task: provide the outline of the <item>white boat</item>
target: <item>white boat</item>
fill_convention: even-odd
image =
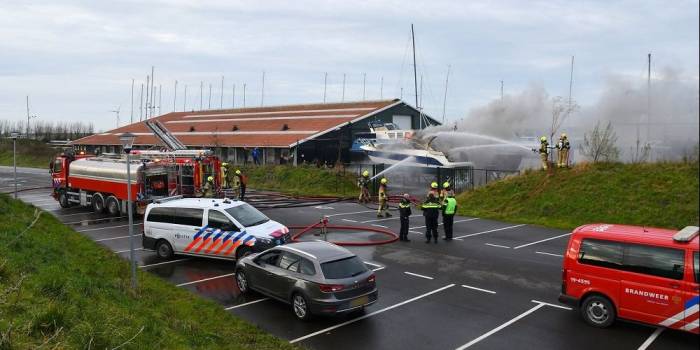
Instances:
[[[405,163],[406,166],[423,167],[446,167],[469,166],[471,162],[452,162],[446,157],[444,153],[433,149],[430,145],[430,140],[427,141],[413,137],[416,131],[412,130],[400,130],[394,123],[370,123],[370,132],[371,138],[358,138],[355,142],[354,148],[360,150],[366,154],[373,163],[388,164]]]

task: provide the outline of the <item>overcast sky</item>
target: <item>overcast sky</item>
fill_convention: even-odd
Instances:
[[[324,73],[328,73],[327,101],[341,101],[343,72],[347,75],[345,101],[363,99],[363,72],[366,76],[366,99],[379,99],[383,76],[383,98],[402,97],[413,105],[414,98],[410,49],[410,23],[415,25],[419,75],[423,76],[423,104],[430,115],[441,119],[446,71],[451,66],[446,107],[447,119],[463,118],[469,110],[500,96],[500,81],[504,79],[505,93],[516,93],[535,83],[542,86],[552,95],[568,95],[571,54],[575,56],[574,97],[583,105],[594,102],[601,93],[606,78],[612,74],[645,79],[647,53],[653,53],[653,70],[672,66],[684,79],[698,84],[698,1],[438,1],[224,1],[209,3],[202,1],[1,1],[0,13],[0,119],[26,119],[25,97],[29,94],[31,112],[43,120],[78,120],[95,123],[97,129],[111,129],[117,122],[113,110],[120,106],[122,124],[131,117],[131,79],[136,79],[134,116],[139,118],[138,101],[141,85],[154,64],[156,84],[162,84],[162,114],[173,110],[174,81],[178,80],[177,110],[182,110],[184,84],[188,86],[187,110],[199,108],[199,82],[205,81],[204,108],[208,107],[209,84],[213,85],[212,108],[221,106],[221,75],[225,77],[223,107],[231,107],[233,87],[236,83],[236,106],[242,106],[242,89],[246,83],[246,106],[258,106],[261,102],[261,74],[266,71],[264,105],[322,102]]]

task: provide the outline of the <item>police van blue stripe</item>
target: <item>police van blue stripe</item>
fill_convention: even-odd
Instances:
[[[201,228],[200,229],[193,237],[193,240],[198,238],[208,227],[208,225],[206,225]]]

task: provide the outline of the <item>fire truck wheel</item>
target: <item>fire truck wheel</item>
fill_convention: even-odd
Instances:
[[[104,197],[99,193],[94,193],[92,197],[92,207],[94,212],[99,214],[104,212],[105,209],[104,204]]]
[[[615,320],[616,316],[616,312],[615,308],[608,298],[598,295],[593,295],[586,298],[581,305],[580,311],[585,321],[594,327],[603,328],[610,326]]]
[[[119,216],[120,214],[120,209],[119,202],[116,197],[112,196],[109,196],[106,201],[106,209],[109,215],[112,216]]]
[[[68,195],[63,191],[59,193],[58,200],[59,204],[62,208],[66,208],[70,207],[70,203],[68,200]]]
[[[246,256],[251,254],[252,253],[248,247],[239,247],[236,251],[236,259],[237,261]]]
[[[173,254],[173,250],[171,245],[166,240],[162,239],[157,242],[156,247],[156,253],[159,258],[164,259],[168,259],[172,258]]]

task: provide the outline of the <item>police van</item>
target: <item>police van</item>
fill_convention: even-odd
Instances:
[[[664,229],[610,224],[591,224],[579,227],[572,232],[563,263],[560,301],[577,308],[586,322],[595,327],[608,327],[618,318],[641,322],[699,334],[698,314],[700,269],[698,227],[690,226],[678,231]]]
[[[251,253],[263,251],[269,248],[289,242],[291,238],[287,227],[270,219],[252,206],[242,201],[225,199],[197,198],[189,198],[159,201],[149,204],[145,210],[142,239],[143,249],[154,250],[159,257],[166,259],[178,254],[227,259],[238,259]]]

